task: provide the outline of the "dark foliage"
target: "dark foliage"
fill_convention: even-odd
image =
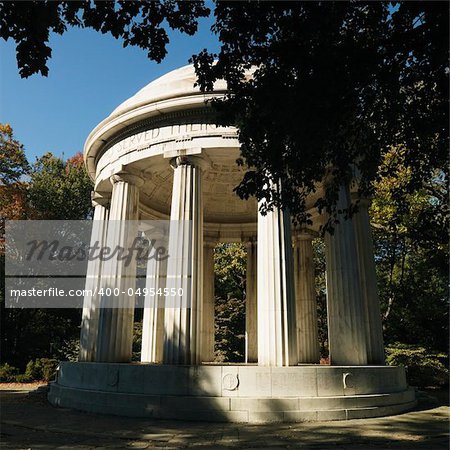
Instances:
[[[222,44],[219,55],[211,54],[206,50],[193,57],[201,89],[210,90],[215,79],[223,78],[228,82],[229,93],[223,101],[215,101],[220,123],[238,125],[242,150],[242,163],[249,169],[235,191],[243,198],[254,196],[264,200],[263,211],[275,205],[288,207],[297,221],[307,222],[311,219],[305,212],[305,199],[327,176],[327,189],[314,206],[335,213],[334,206],[338,185],[351,179],[354,162],[362,176],[360,192],[369,195],[383,155],[393,146],[401,144],[407,148],[405,163],[410,169],[412,176],[404,190],[411,192],[418,188],[436,168],[446,172],[448,124],[448,5],[444,2],[241,2],[216,1],[214,28]],[[270,181],[283,182],[281,194],[271,187]],[[248,70],[253,70],[251,79],[245,77]]]
[[[147,51],[148,58],[160,62],[165,57],[169,40],[166,28],[175,29],[190,35],[197,31],[197,18],[207,16],[210,10],[204,6],[202,1],[191,1],[187,2],[171,0],[120,1],[42,1],[0,1],[0,37],[7,41],[10,37],[16,42],[17,62],[21,76],[26,77],[39,72],[43,75],[48,76],[47,62],[52,51],[49,45],[49,37],[51,32],[61,35],[71,26],[83,28],[91,28],[104,34],[108,33],[123,42],[123,46],[137,46]]]

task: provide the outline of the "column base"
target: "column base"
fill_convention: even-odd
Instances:
[[[52,405],[89,412],[122,416],[221,422],[261,423],[341,420],[374,417],[397,414],[413,408],[416,404],[415,391],[406,384],[405,373],[403,367],[381,366],[330,366],[266,367],[239,365],[218,365],[184,366],[144,364],[80,363],[63,362],[60,367],[58,379],[50,385],[48,399]]]

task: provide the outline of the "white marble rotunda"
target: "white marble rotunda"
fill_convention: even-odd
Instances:
[[[292,422],[306,420],[335,420],[378,416],[398,413],[415,406],[415,391],[407,386],[404,368],[385,366],[381,321],[367,201],[352,220],[342,220],[332,236],[325,237],[328,329],[330,365],[320,364],[312,240],[325,218],[313,214],[313,227],[300,229],[292,227],[288,211],[274,211],[262,216],[254,200],[242,201],[232,192],[244,173],[235,163],[240,153],[236,128],[216,126],[209,98],[223,96],[227,86],[222,82],[216,82],[214,93],[205,95],[193,86],[196,80],[192,65],[171,72],[152,82],[118,107],[89,134],[85,145],[84,156],[87,169],[95,184],[93,196],[94,218],[93,239],[127,246],[131,234],[124,228],[107,226],[111,221],[170,220],[186,225],[180,238],[170,238],[169,254],[177,256],[189,245],[189,257],[181,268],[180,279],[160,276],[163,269],[157,261],[150,261],[147,267],[146,286],[184,288],[180,304],[164,308],[156,301],[146,302],[143,317],[141,363],[132,362],[134,299],[126,294],[115,298],[115,308],[105,307],[104,299],[94,296],[85,297],[81,330],[80,361],[61,364],[57,380],[50,386],[49,399],[52,404],[92,412],[142,417],[245,422]],[[214,245],[224,242],[243,242],[247,248],[246,327],[246,364],[214,364]],[[88,285],[101,287],[107,281],[124,293],[135,286],[136,267],[111,260],[90,263]],[[348,186],[342,186],[338,204],[345,209],[353,197]],[[310,197],[308,205],[311,209],[316,198]],[[189,302],[190,308],[182,307],[183,302]]]

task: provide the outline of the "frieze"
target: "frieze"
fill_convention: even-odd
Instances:
[[[112,137],[107,140],[103,149],[103,153],[106,151],[118,142],[123,140],[127,137],[137,134],[143,131],[154,129],[158,129],[165,126],[192,123],[215,124],[215,114],[210,107],[205,107],[203,108],[199,108],[170,112],[143,120],[128,126],[120,131]]]
[[[196,144],[192,143],[195,139],[210,138],[219,138],[227,141],[232,138],[237,139],[237,129],[230,127],[219,126],[209,123],[194,123],[180,123],[143,130],[128,136],[123,139],[118,141],[101,154],[96,163],[97,175],[107,166],[119,160],[126,155],[135,152],[141,152],[153,148],[159,153],[163,148],[164,153],[176,150],[179,146],[189,143],[189,148]]]
[[[195,138],[210,137],[237,137],[237,133],[233,133],[231,127],[223,127],[212,124],[193,123],[191,124],[180,124],[146,130],[133,135],[129,136],[122,140],[117,142],[106,151],[102,156],[111,155],[118,157],[132,151],[145,149],[158,144],[166,144],[172,142],[182,142],[191,141]]]
[[[179,124],[145,130],[127,137],[116,143],[108,149],[116,153],[122,153],[124,150],[137,149],[143,145],[148,146],[164,142],[182,140],[189,140],[195,137],[210,136],[225,133],[227,136],[230,135],[230,127],[219,127],[214,124],[196,123],[188,123],[186,124]]]

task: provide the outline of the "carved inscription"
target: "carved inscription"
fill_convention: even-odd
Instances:
[[[193,124],[178,124],[144,131],[128,137],[115,144],[111,149],[115,152],[119,152],[139,147],[143,145],[149,145],[161,141],[175,139],[184,136],[193,134],[194,135],[205,133],[206,136],[212,132],[221,131],[229,133],[231,128],[223,127],[218,127],[213,124],[191,123]]]

